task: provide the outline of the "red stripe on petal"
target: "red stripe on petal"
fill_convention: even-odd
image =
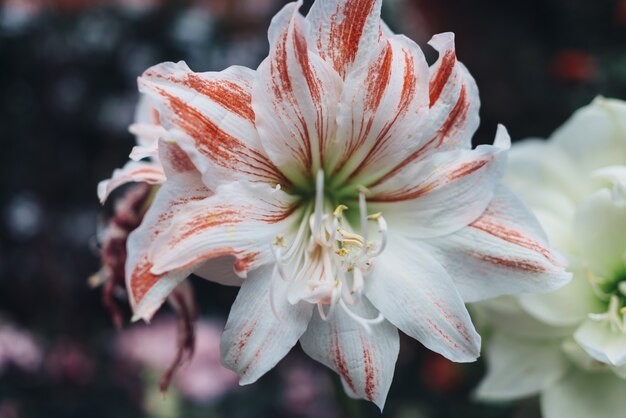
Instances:
[[[520,270],[529,273],[539,274],[547,272],[546,268],[538,263],[533,262],[526,260],[521,260],[513,258],[508,258],[489,255],[475,252],[471,252],[470,255],[490,264],[514,270]]]
[[[192,162],[187,155],[178,145],[174,144],[169,144],[166,148],[164,156],[162,158],[166,159],[172,169],[179,173],[190,171],[196,169]]]
[[[374,401],[378,386],[378,381],[374,363],[372,358],[372,354],[369,348],[367,341],[361,336],[362,351],[363,357],[365,376],[365,394],[368,400]]]
[[[336,370],[351,390],[356,394],[355,386],[350,373],[347,363],[340,346],[338,332],[336,328],[333,329],[331,348],[331,353],[330,357]]]
[[[167,99],[172,110],[176,116],[178,125],[194,140],[196,149],[220,166],[231,170],[249,174],[277,184],[290,184],[284,176],[267,158],[256,151],[246,146],[243,142],[222,130],[209,118],[177,97],[170,94],[164,90],[157,88],[158,93]]]
[[[548,260],[555,262],[552,252],[547,248],[535,240],[529,237],[520,231],[499,223],[493,216],[498,214],[493,213],[490,209],[486,209],[485,214],[468,226],[482,231],[502,240],[532,251],[540,254]]]
[[[331,26],[330,31],[329,48],[334,66],[337,72],[344,76],[348,67],[354,62],[358,51],[361,38],[368,18],[371,14],[376,4],[376,0],[350,0],[345,2],[343,8],[337,10],[331,17],[330,24]],[[318,44],[320,51],[323,51],[323,44]]]
[[[445,141],[452,133],[454,128],[462,125],[467,117],[470,103],[467,100],[467,93],[466,88],[463,84],[457,102],[444,123],[434,136],[430,139],[421,147],[406,158],[393,169],[369,187],[372,187],[380,184],[397,174],[409,165],[416,161],[419,161],[423,155],[426,155],[426,151],[432,148],[437,149],[441,147]]]
[[[151,273],[150,271],[153,265],[145,255],[141,261],[137,264],[130,277],[130,288],[134,302],[137,306],[147,293],[158,281],[163,276],[157,276]]]
[[[456,54],[454,50],[447,50],[444,54],[441,60],[441,63],[436,72],[431,79],[429,88],[430,94],[430,107],[433,107],[439,98],[443,90],[451,75],[456,63]]]
[[[250,92],[250,87],[244,88],[238,84],[228,80],[208,80],[201,77],[198,74],[190,73],[179,83],[209,98],[217,104],[249,121],[254,122],[255,115],[252,106],[252,98]],[[175,83],[179,82],[176,77],[171,77],[170,80]]]
[[[378,57],[374,64],[368,70],[368,79],[370,82],[367,87],[368,89],[365,99],[365,111],[376,111],[389,84],[391,74],[393,57],[393,51],[388,41],[383,51]]]

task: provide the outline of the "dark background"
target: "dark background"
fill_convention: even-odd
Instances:
[[[120,370],[119,357],[112,348],[118,336],[100,303],[100,292],[87,287],[87,278],[99,268],[95,228],[105,212],[96,199],[96,184],[125,162],[134,140],[125,129],[132,120],[136,98],[136,78],[145,68],[158,62],[184,60],[196,71],[219,70],[236,63],[254,68],[267,53],[266,31],[272,15],[285,3],[279,0],[238,0],[170,1],[6,0],[0,3],[0,325],[23,330],[38,343],[44,356],[39,366],[26,371],[12,363],[0,368],[0,418],[61,417],[158,417],[144,406],[149,383]],[[599,95],[626,99],[626,0],[534,0],[520,1],[454,0],[386,0],[384,14],[391,27],[418,41],[432,61],[434,56],[426,43],[435,32],[455,31],[458,55],[478,82],[482,101],[481,124],[475,143],[491,142],[498,122],[506,125],[514,139],[547,136],[576,109]],[[384,416],[404,418],[437,417],[531,417],[536,415],[536,404],[487,406],[470,401],[471,389],[481,375],[481,365],[455,366],[423,350],[417,342],[405,340]],[[320,412],[297,412],[284,405],[285,372],[294,361],[321,371],[297,352],[280,367],[251,388],[231,390],[223,399],[206,404],[183,400],[175,416],[193,417],[320,416]],[[204,316],[223,319],[237,291],[194,280]],[[378,416],[375,406],[349,400],[336,391],[314,393],[310,402],[326,405],[340,417]]]

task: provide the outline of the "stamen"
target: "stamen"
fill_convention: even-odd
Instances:
[[[283,281],[287,282],[289,281],[284,271],[283,266],[283,260],[281,254],[282,250],[280,246],[274,245],[273,245],[271,249],[273,255],[275,260],[275,267],[277,272],[279,276]]]
[[[353,273],[353,283],[352,292],[356,297],[356,301],[360,300],[360,299],[364,285],[363,275],[361,269],[359,268],[354,268]]]
[[[320,231],[323,212],[324,200],[324,173],[321,169],[317,172],[316,183],[316,192],[314,220],[313,225],[313,233],[316,234]]]
[[[377,221],[379,229],[378,230],[381,235],[381,240],[378,249],[373,253],[369,256],[373,258],[379,256],[385,250],[387,243],[387,225],[386,221],[380,212],[369,216],[368,219]]]
[[[361,232],[362,238],[364,243],[368,242],[367,241],[368,226],[367,225],[367,210],[366,205],[365,194],[362,189],[359,194],[359,208],[360,212]],[[365,249],[362,250],[365,251]]]
[[[384,318],[380,311],[376,318],[370,319],[364,318],[356,314],[350,310],[343,300],[339,299],[339,304],[346,313],[349,316],[362,326],[367,333],[372,334],[371,325],[375,325],[383,322]]]

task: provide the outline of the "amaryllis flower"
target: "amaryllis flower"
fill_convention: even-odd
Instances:
[[[480,340],[463,303],[513,292],[552,290],[568,280],[560,258],[548,248],[542,231],[528,210],[500,184],[510,140],[504,128],[499,128],[494,145],[471,149],[471,137],[479,122],[477,87],[464,66],[457,61],[451,33],[437,35],[429,42],[439,53],[439,60],[429,68],[420,48],[406,37],[392,34],[380,19],[381,0],[318,0],[305,18],[299,12],[300,3],[290,3],[275,16],[269,29],[270,53],[256,71],[236,66],[220,72],[194,73],[183,63],[163,63],[147,70],[139,80],[140,90],[151,99],[165,130],[157,146],[166,178],[141,225],[128,239],[127,284],[136,318],[150,319],[170,292],[193,271],[215,281],[242,284],[222,337],[222,362],[240,375],[241,384],[252,383],[274,366],[299,341],[307,354],[338,372],[350,394],[384,405],[399,348],[398,329],[454,361],[474,361],[479,354]],[[243,280],[226,273],[233,269]]]

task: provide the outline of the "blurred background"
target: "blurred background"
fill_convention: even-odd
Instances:
[[[295,349],[280,365],[255,385],[239,388],[233,375],[219,366],[219,335],[236,290],[197,280],[193,281],[201,309],[197,353],[192,365],[181,370],[164,399],[157,388],[160,377],[176,352],[176,323],[172,313],[165,309],[149,328],[136,323],[116,332],[109,313],[102,306],[100,289],[90,289],[86,279],[100,268],[96,234],[112,208],[99,206],[95,185],[124,163],[135,139],[127,132],[137,99],[136,79],[148,66],[164,61],[184,60],[196,71],[219,70],[235,63],[255,68],[267,52],[266,30],[273,14],[286,2],[281,0],[1,0],[0,13],[0,418],[197,417],[380,417],[375,406],[346,398],[336,377]],[[433,60],[434,54],[425,44],[434,33],[452,31],[457,34],[457,53],[476,79],[482,96],[481,123],[475,143],[491,142],[498,122],[506,125],[514,139],[549,135],[571,112],[599,95],[626,98],[626,0],[530,0],[520,1],[456,0],[385,0],[384,17],[393,29],[415,39]],[[403,341],[396,374],[383,416],[404,418],[473,417],[536,417],[537,403],[486,405],[472,401],[471,390],[482,375],[483,364],[455,365],[427,351],[412,339]]]

